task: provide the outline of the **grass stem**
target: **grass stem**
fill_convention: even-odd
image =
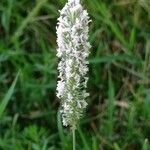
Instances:
[[[76,138],[75,133],[75,129],[73,127],[72,131],[73,139],[73,150],[76,150]]]

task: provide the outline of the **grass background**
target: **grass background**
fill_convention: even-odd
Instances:
[[[150,0],[83,0],[82,3],[89,13],[92,20],[90,27],[91,54],[89,59],[90,63],[90,70],[89,74],[90,78],[88,89],[90,96],[88,100],[88,108],[84,117],[80,122],[77,133],[77,150],[149,150],[150,146],[149,142],[150,138],[150,27]],[[57,77],[57,65],[58,61],[56,55],[56,28],[57,19],[59,15],[58,10],[62,8],[66,1],[62,0],[1,0],[0,3],[0,150],[72,150],[72,136],[69,129],[62,127],[59,112],[58,114],[59,105],[59,101],[56,97],[55,93]]]

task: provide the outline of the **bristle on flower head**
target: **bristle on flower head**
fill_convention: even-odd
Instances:
[[[89,95],[86,91],[88,78],[87,76],[88,70],[88,63],[87,59],[89,55],[90,44],[88,41],[88,35],[89,29],[88,25],[90,21],[89,22],[89,17],[87,11],[82,9],[84,8],[80,5],[80,0],[69,0],[64,7],[60,12],[60,17],[58,18],[57,35],[57,42],[58,46],[57,51],[57,55],[60,59],[60,61],[58,65],[59,75],[58,77],[59,79],[57,86],[57,97],[62,100],[61,101],[62,107],[61,106],[62,121],[64,126],[68,126],[68,125],[74,128],[76,127],[78,121],[81,117],[85,108],[86,108],[87,104],[86,99]]]
[[[77,4],[80,3],[80,0],[69,0],[67,1],[72,3],[73,2]]]

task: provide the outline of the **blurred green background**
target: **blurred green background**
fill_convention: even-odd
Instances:
[[[77,150],[150,150],[150,49],[150,0],[83,0],[82,4],[88,11],[92,22],[90,25],[90,42],[92,46],[89,60],[90,62],[89,82],[88,89],[90,96],[88,100],[89,105],[85,114],[79,125],[77,132]],[[66,0],[0,0],[0,150],[72,150],[72,137],[69,129],[62,127],[60,117],[58,112],[59,106],[59,101],[56,97],[55,93],[57,78],[57,68],[58,60],[56,56],[56,25],[59,14],[58,10],[64,6]]]

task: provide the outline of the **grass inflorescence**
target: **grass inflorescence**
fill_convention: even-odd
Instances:
[[[150,37],[149,25],[150,13],[150,3],[146,0],[119,1],[99,0],[83,0],[82,4],[87,9],[92,20],[90,24],[90,42],[92,46],[89,60],[90,66],[88,89],[90,96],[88,99],[89,106],[84,117],[81,121],[76,132],[76,149],[89,150],[97,150],[102,149],[107,150],[149,150],[150,148]],[[59,15],[58,11],[64,6],[66,0],[36,0],[32,1],[24,0],[1,0],[0,3],[0,149],[5,150],[68,150],[72,149],[72,136],[68,129],[62,127],[60,115],[58,111],[60,101],[55,97],[57,76],[57,65],[58,61],[56,55],[56,23]]]

